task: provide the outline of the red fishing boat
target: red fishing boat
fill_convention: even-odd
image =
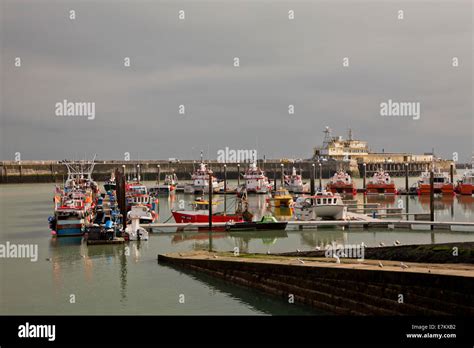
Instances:
[[[209,223],[209,202],[205,200],[197,200],[192,203],[193,210],[188,210],[172,211],[173,217],[177,223]],[[242,214],[230,214],[222,212],[212,214],[212,222],[239,222],[243,221]],[[213,203],[213,206],[217,204],[218,203]]]
[[[343,171],[338,171],[330,180],[327,186],[327,190],[333,193],[347,194],[356,195],[357,191],[355,184],[352,180],[351,176],[347,173]]]
[[[378,170],[369,181],[366,188],[366,194],[370,195],[375,194],[396,195],[398,192],[393,181],[388,173],[382,170]]]
[[[450,181],[448,173],[439,171],[433,173],[433,179],[434,193],[448,194],[451,195],[454,193],[454,186]],[[418,182],[417,191],[418,195],[430,195],[431,186],[430,185],[430,172],[423,172]]]
[[[458,182],[456,188],[456,192],[462,195],[470,195],[474,194],[474,170],[470,170],[465,173],[464,173],[462,177]]]

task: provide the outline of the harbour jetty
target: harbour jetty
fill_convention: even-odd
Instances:
[[[195,252],[158,254],[158,263],[190,271],[197,278],[200,273],[219,278],[238,286],[254,289],[296,304],[310,306],[320,311],[342,315],[451,315],[472,316],[474,312],[474,300],[472,296],[474,289],[474,265],[465,263],[400,262],[400,260],[340,258],[338,262],[334,259],[319,256],[307,255],[303,252],[287,254],[236,254],[228,252],[193,251]],[[428,245],[425,253],[440,254],[435,251],[441,245]],[[472,254],[472,245],[463,246],[457,242],[457,247]],[[450,254],[451,246],[446,246],[444,252]],[[409,255],[405,246],[403,254]],[[415,249],[419,246],[409,246]],[[390,247],[395,249],[404,247]]]

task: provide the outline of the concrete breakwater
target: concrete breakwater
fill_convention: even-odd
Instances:
[[[365,168],[367,177],[371,176],[375,171],[381,168],[387,171],[393,176],[405,176],[405,167],[403,163],[375,163],[363,165],[354,161],[347,161],[329,160],[320,162],[321,170],[318,161],[304,160],[298,163],[282,162],[278,160],[267,160],[257,160],[258,166],[264,169],[269,178],[281,180],[282,163],[286,174],[290,174],[293,166],[300,172],[307,182],[314,172],[316,180],[320,174],[326,179],[331,177],[336,171],[341,169],[347,171],[352,177],[361,177]],[[142,180],[157,180],[159,171],[162,180],[166,174],[175,172],[180,180],[190,180],[191,174],[198,165],[198,161],[184,160],[178,163],[164,160],[149,160],[131,161],[104,160],[96,162],[93,174],[94,179],[100,181],[108,179],[113,171],[124,166],[127,174],[133,177],[138,165]],[[58,161],[0,161],[0,183],[62,182],[68,173],[65,165]],[[239,169],[242,174],[250,163],[221,163],[214,160],[207,162],[218,178],[224,178],[224,165],[226,165],[227,179],[237,179]],[[423,171],[429,168],[427,163],[410,162],[408,168],[409,176],[417,176]],[[449,171],[449,163],[445,161],[440,163],[442,169]]]
[[[186,160],[178,163],[159,160],[121,161],[105,160],[107,161],[96,161],[93,176],[95,180],[102,181],[108,179],[115,169],[122,169],[124,165],[127,176],[134,177],[138,166],[142,180],[157,180],[159,171],[162,181],[165,175],[175,172],[179,180],[191,180],[191,174],[198,166],[198,161]],[[0,183],[62,182],[67,175],[67,167],[58,161],[1,161],[0,166]],[[355,176],[359,175],[357,168],[352,167],[346,162],[328,161],[321,164],[322,177],[327,178],[334,174],[339,167],[346,170]],[[259,160],[258,165],[266,171],[267,175],[271,180],[275,176],[278,181],[281,177],[281,162],[277,160]],[[286,174],[290,174],[293,166],[308,180],[310,179],[313,161],[305,161],[298,163],[283,163]],[[250,163],[226,163],[227,179],[237,179],[239,169],[242,174]],[[216,161],[206,162],[218,178],[224,178],[224,164]],[[319,166],[315,170],[317,178],[319,174]]]
[[[250,288],[281,298],[285,301],[306,305],[325,312],[344,315],[474,315],[474,301],[471,295],[474,290],[474,266],[465,264],[446,264],[406,263],[407,268],[402,268],[399,261],[365,260],[361,262],[349,259],[342,259],[340,264],[325,258],[318,258],[255,254],[242,254],[235,256],[231,253],[202,252],[174,253],[158,256],[159,263],[219,278],[238,286]],[[378,265],[383,261],[383,266]]]

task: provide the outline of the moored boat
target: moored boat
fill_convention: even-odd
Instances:
[[[273,192],[272,197],[270,200],[273,201],[273,205],[278,208],[281,207],[290,207],[293,203],[293,198],[289,191],[285,189],[280,189]]]
[[[250,164],[250,165],[243,176],[244,180],[244,184],[245,188],[248,193],[258,193],[265,194],[271,191],[271,185],[268,180],[268,179],[265,175],[264,171],[262,169],[258,168],[255,162]]]
[[[165,178],[164,183],[150,188],[148,192],[152,195],[167,194],[175,193],[178,185],[178,180],[176,174],[172,173],[174,174],[169,174],[165,176]]]
[[[302,175],[301,174],[297,174],[296,168],[294,167],[293,166],[291,175],[286,175],[285,178],[285,188],[287,188],[289,192],[291,192],[297,194],[307,193],[308,191],[308,184],[304,183],[302,179]]]
[[[131,219],[131,223],[126,226],[125,231],[126,238],[131,241],[147,241],[149,237],[149,234],[147,230],[140,226],[140,222],[143,218],[147,216],[149,212],[148,213],[147,207],[136,205],[131,207],[130,213],[128,217]]]
[[[454,186],[451,182],[448,173],[439,171],[433,172],[433,183],[434,193],[448,194],[452,195],[454,192]],[[426,171],[422,173],[420,178],[417,184],[417,191],[418,195],[429,195],[431,190],[430,179],[430,171]]]
[[[470,195],[474,194],[474,170],[472,169],[465,172],[462,177],[457,183],[456,188],[456,192],[462,195]]]
[[[341,197],[338,193],[333,193],[329,191],[321,191],[312,196],[304,196],[298,197],[295,203],[294,207],[296,215],[304,216],[307,218],[314,218],[318,217],[323,219],[344,220],[346,217],[347,209],[347,205],[344,204]],[[312,217],[312,213],[314,213]]]
[[[357,195],[357,190],[353,181],[350,175],[346,172],[342,171],[337,171],[332,177],[327,185],[327,190],[335,193],[346,194]]]
[[[209,190],[209,177],[212,173],[203,162],[201,162],[198,169],[193,173],[191,177],[193,182],[190,184],[185,185],[184,189],[184,193],[195,194],[206,194]],[[221,190],[224,186],[223,182],[217,180],[216,176],[212,176],[212,188],[213,192],[217,192]]]
[[[275,217],[271,216],[263,216],[260,221],[242,222],[230,223],[226,224],[226,231],[243,231],[266,230],[284,230],[289,222],[285,221],[278,221]]]
[[[396,195],[398,192],[396,188],[395,184],[388,173],[382,170],[378,170],[380,171],[375,172],[373,176],[369,181],[366,187],[366,194],[371,195],[375,194]]]
[[[193,210],[176,210],[172,212],[174,218],[177,223],[209,223],[209,201],[203,200],[197,200],[192,203]],[[231,214],[222,212],[212,213],[212,222],[228,222],[233,221],[238,222],[243,220],[242,214],[234,213],[236,214]],[[218,203],[213,202],[213,206]]]
[[[48,218],[49,223],[53,236],[81,236],[84,232],[85,226],[94,220],[94,210],[99,194],[99,189],[97,184],[92,178],[92,173],[94,166],[94,161],[88,162],[84,161],[76,162],[63,161],[62,163],[67,167],[68,175],[62,188],[57,186],[55,190],[54,199],[54,216]]]

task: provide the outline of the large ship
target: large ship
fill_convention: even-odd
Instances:
[[[248,193],[260,193],[264,194],[271,191],[271,185],[263,170],[257,167],[255,162],[251,164],[243,176],[244,180],[244,184],[245,188]]]

